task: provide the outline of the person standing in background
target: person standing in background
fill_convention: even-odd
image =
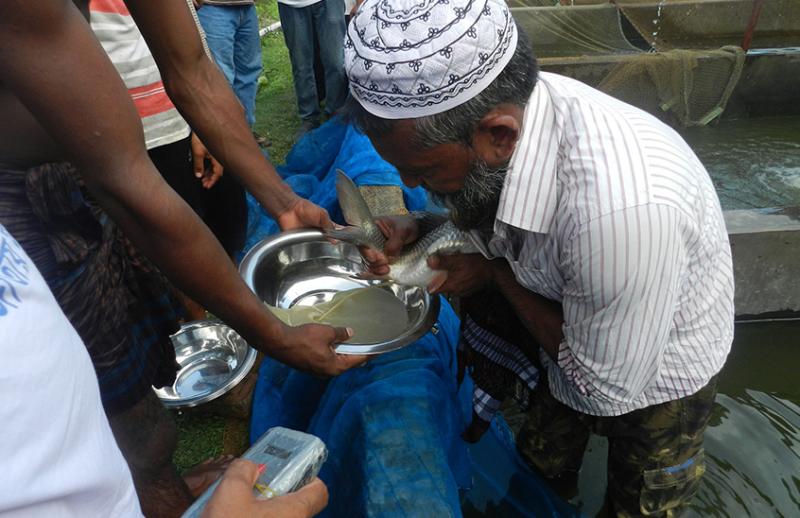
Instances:
[[[315,37],[318,43],[319,55],[323,70],[325,89],[325,118],[330,117],[343,105],[347,97],[347,84],[343,63],[344,58],[343,45],[346,27],[344,0],[278,0],[279,14],[285,41],[289,52],[301,126],[298,132],[297,138],[320,125],[320,107],[314,71],[315,55]]]
[[[255,123],[255,103],[258,79],[262,69],[262,59],[259,32],[259,23],[254,0],[206,0],[199,2],[194,0],[198,9],[197,14],[206,36],[208,46],[214,60],[225,76],[244,108],[246,120],[252,129]],[[268,139],[254,132],[254,136],[260,145],[269,145]]]
[[[146,146],[150,159],[167,182],[189,205],[207,225],[231,258],[244,246],[247,223],[247,207],[244,189],[232,175],[223,175],[223,166],[214,159],[200,140],[192,131],[166,93],[161,75],[148,46],[131,16],[123,0],[90,0],[90,26],[126,85],[142,122]],[[176,294],[186,311],[186,319],[191,320],[205,319],[205,309],[176,289]],[[194,2],[188,1],[189,8],[194,12]]]

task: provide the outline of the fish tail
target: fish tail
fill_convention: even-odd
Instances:
[[[389,280],[388,276],[384,275],[377,275],[372,273],[368,271],[364,271],[351,276],[351,278],[362,280],[379,280],[384,282],[379,283],[378,286],[387,285]]]
[[[328,238],[346,242],[361,246],[365,246],[374,247],[372,240],[364,229],[356,226],[350,226],[337,229],[324,229],[323,234]]]
[[[375,223],[374,219],[366,202],[354,182],[341,170],[337,170],[337,179],[336,186],[338,201],[346,222],[363,230],[364,237],[369,241],[359,244],[364,244],[382,251],[385,241],[380,230]],[[341,238],[343,241],[348,239]],[[334,236],[329,236],[338,239]]]

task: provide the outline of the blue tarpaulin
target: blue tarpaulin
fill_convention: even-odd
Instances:
[[[304,136],[290,151],[285,165],[277,167],[278,172],[296,193],[327,209],[333,221],[344,224],[344,219],[338,206],[335,187],[336,169],[341,169],[358,185],[388,186],[402,186],[405,204],[409,211],[422,210],[426,207],[427,194],[421,187],[409,188],[401,184],[397,170],[378,155],[367,137],[359,132],[352,126],[344,123],[337,117]],[[245,251],[249,249],[265,237],[275,233],[279,230],[275,221],[266,214],[252,196],[248,194],[248,233]]]
[[[328,445],[329,455],[320,475],[329,487],[331,498],[323,516],[460,516],[459,488],[471,486],[471,473],[466,445],[458,436],[466,425],[464,415],[470,415],[469,393],[460,398],[456,380],[455,346],[458,335],[458,319],[445,301],[434,333],[429,333],[413,345],[394,352],[375,357],[366,366],[349,371],[327,382],[293,370],[274,361],[266,360],[262,366],[254,397],[251,437],[253,441],[270,427],[279,425],[307,431],[321,438]]]
[[[456,382],[456,349],[460,321],[444,298],[439,318],[432,331],[407,348],[374,357],[366,366],[351,370],[331,380],[322,380],[297,371],[268,358],[261,365],[253,401],[250,438],[253,442],[270,427],[280,426],[307,431],[323,439],[330,453],[320,475],[329,487],[330,503],[321,516],[340,517],[462,516],[462,502],[470,512],[495,516],[574,516],[574,512],[525,467],[515,451],[511,432],[502,420],[495,422],[480,443],[469,447],[459,436],[471,416],[472,385],[468,376],[460,388]],[[295,146],[280,172],[295,191],[328,209],[334,219],[342,221],[335,195],[335,168],[343,169],[360,185],[401,185],[397,171],[378,156],[367,139],[349,126],[331,122],[308,135]],[[274,222],[256,206],[251,211],[249,246],[278,229]],[[403,188],[408,209],[417,211],[425,206],[425,193],[417,189]]]

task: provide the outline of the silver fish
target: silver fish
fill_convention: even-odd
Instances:
[[[438,254],[475,253],[479,251],[472,242],[468,234],[460,230],[451,222],[447,221],[421,237],[415,242],[403,248],[400,255],[389,265],[390,271],[388,275],[382,277],[400,284],[422,287],[438,288],[446,280],[447,272],[442,270],[433,270],[427,264],[427,257]],[[350,226],[342,229],[326,230],[326,235],[331,238],[373,248],[382,252],[386,241],[358,188],[346,174],[337,169],[337,182],[336,186],[339,203],[346,221]]]

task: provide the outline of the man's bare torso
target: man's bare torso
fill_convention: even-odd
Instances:
[[[50,137],[45,130],[21,102],[5,88],[0,77],[0,167],[9,167],[19,169],[28,168],[42,163],[65,160],[64,154]],[[88,0],[75,0],[74,3],[88,19]],[[53,109],[59,108],[54,105]]]

